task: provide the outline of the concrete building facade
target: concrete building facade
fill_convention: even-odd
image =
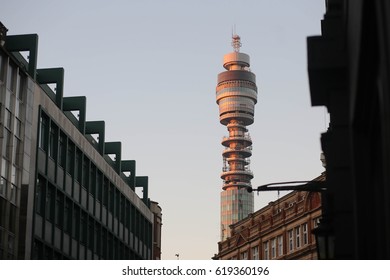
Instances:
[[[148,195],[148,176],[136,176],[136,162],[132,160],[122,160],[121,142],[105,142],[105,121],[86,121],[86,97],[63,97],[64,77],[64,68],[37,69],[38,38],[37,34],[6,36],[2,31],[0,51],[0,166],[1,173],[0,192],[0,259],[152,259],[153,247],[154,215]],[[134,190],[138,187],[143,187],[143,198],[138,197]],[[29,53],[27,59],[21,55],[21,51]],[[54,84],[55,88],[48,86]]]

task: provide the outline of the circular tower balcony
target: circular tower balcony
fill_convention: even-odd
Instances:
[[[228,147],[230,146],[230,143],[235,142],[239,142],[242,146],[247,147],[252,145],[252,141],[250,136],[247,134],[245,135],[238,136],[240,135],[235,136],[223,137],[221,142],[223,146]]]
[[[222,188],[224,190],[231,188],[243,188],[247,189],[247,188],[251,187],[251,183],[249,182],[240,182],[228,181],[224,181]]]
[[[221,175],[221,179],[226,180],[231,180],[235,179],[238,181],[250,181],[254,176],[252,171],[250,170],[229,170],[229,168],[227,168],[226,171],[222,172]]]
[[[244,166],[246,166],[250,164],[250,159],[248,158],[224,158],[225,162],[226,160],[228,164],[231,164],[233,162],[239,162]]]
[[[252,154],[252,148],[250,145],[249,147],[241,148],[226,148],[222,153],[223,157],[228,158],[246,158],[251,156]],[[237,156],[238,155],[240,156]]]

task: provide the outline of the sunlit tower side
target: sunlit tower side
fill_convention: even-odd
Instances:
[[[246,189],[251,186],[251,181],[253,174],[249,167],[250,163],[250,157],[252,153],[252,141],[246,127],[254,122],[254,107],[257,102],[257,93],[256,78],[254,73],[250,72],[250,60],[249,55],[240,52],[241,43],[239,35],[232,35],[232,42],[234,52],[225,55],[223,61],[223,66],[226,70],[218,75],[218,81],[216,89],[216,101],[219,106],[220,123],[227,127],[229,134],[227,137],[223,137],[222,144],[225,148],[222,153],[223,157],[223,165],[221,177],[223,181],[221,196],[221,241],[230,236],[229,225],[235,223],[244,218],[254,211],[253,193],[248,193]]]

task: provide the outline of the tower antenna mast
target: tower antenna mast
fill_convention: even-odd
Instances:
[[[240,52],[240,48],[242,45],[241,41],[240,36],[235,33],[235,29],[234,31],[234,34],[232,36],[232,42],[231,44],[234,50],[234,52]]]

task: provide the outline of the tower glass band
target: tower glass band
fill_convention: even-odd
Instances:
[[[254,122],[254,108],[257,101],[257,94],[256,77],[254,73],[250,72],[250,60],[249,55],[240,52],[241,43],[239,35],[233,35],[232,45],[234,52],[225,55],[223,61],[223,66],[226,70],[218,75],[218,80],[216,90],[216,101],[219,107],[219,111],[220,123],[228,128],[228,136],[222,138],[222,144],[225,148],[222,153],[223,159],[223,165],[221,177],[223,181],[221,196],[221,240],[225,240],[230,234],[229,225],[235,223],[244,218],[254,210],[253,193],[248,193],[246,189],[251,186],[251,181],[253,174],[249,167],[250,163],[249,159],[252,154],[252,141],[248,131],[247,126]]]

